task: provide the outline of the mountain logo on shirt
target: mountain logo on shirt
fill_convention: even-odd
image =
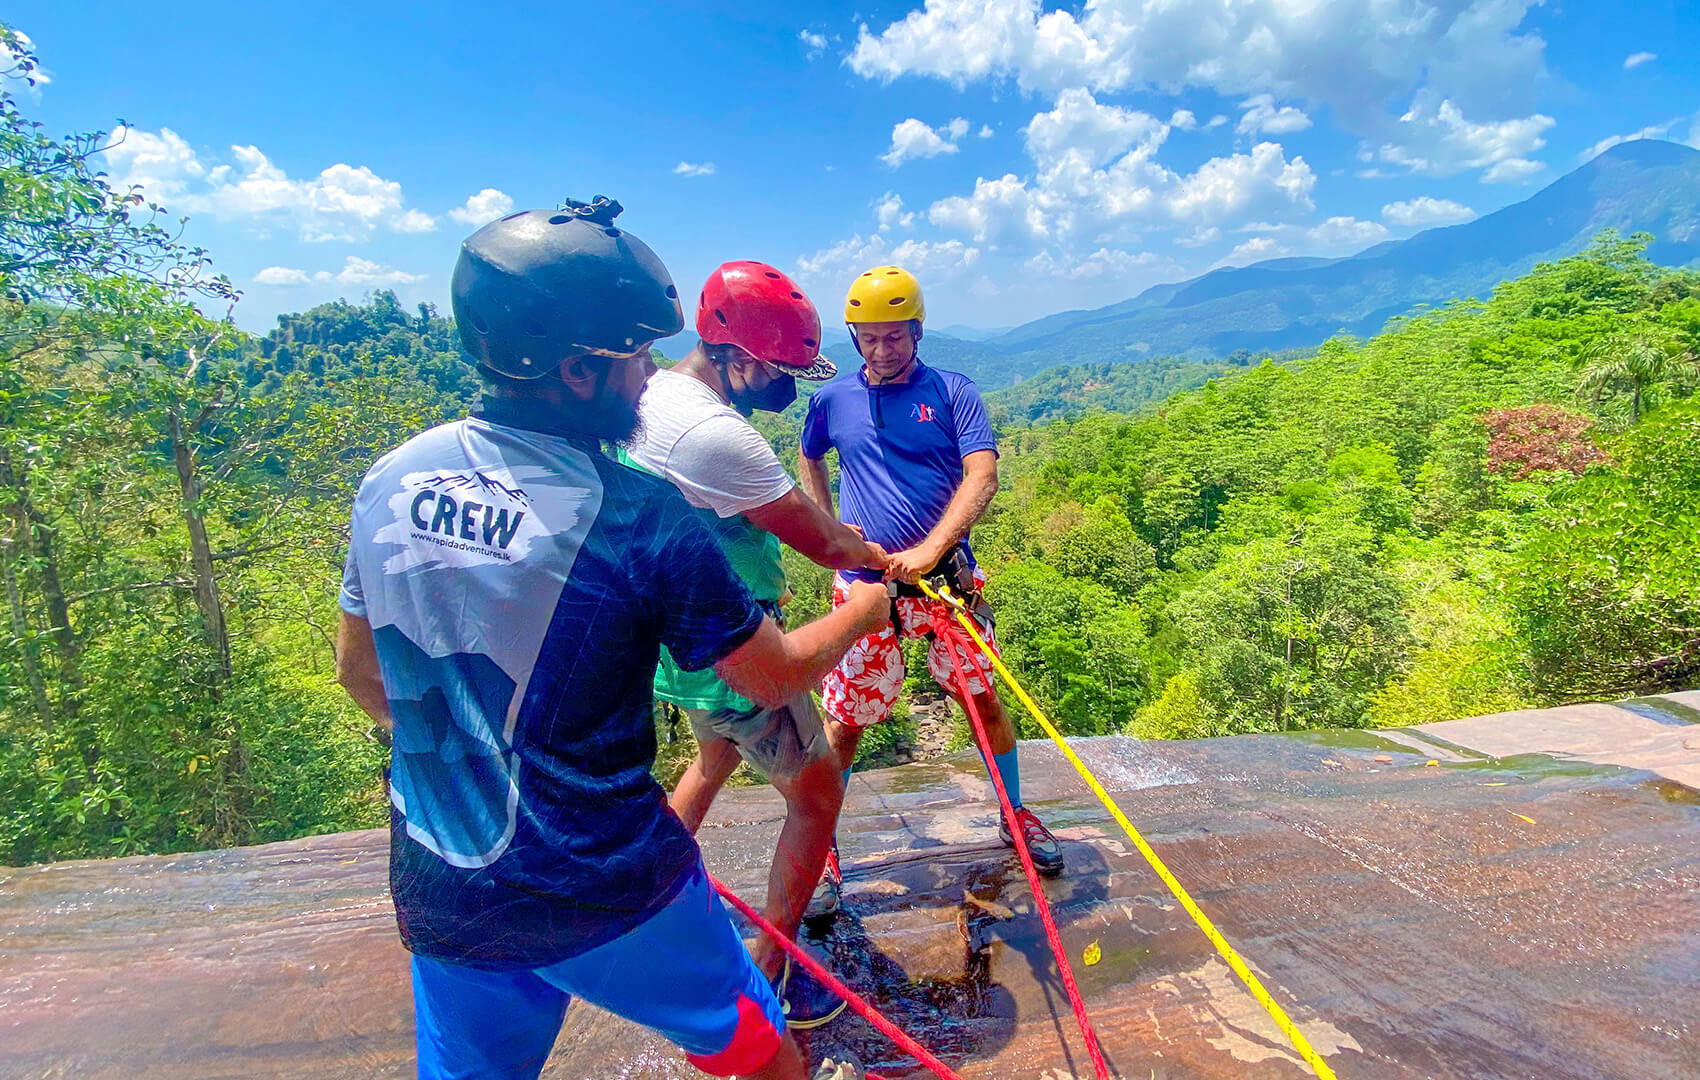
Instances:
[[[918,422],[933,422],[936,417],[936,409],[926,404],[918,403],[912,407],[911,417]]]
[[[400,480],[400,489],[387,501],[394,520],[375,531],[372,542],[400,545],[405,549],[384,563],[385,574],[396,574],[415,567],[430,569],[509,564],[525,558],[536,540],[569,530],[578,522],[579,512],[591,492],[586,488],[540,485],[527,489],[525,482],[550,475],[549,470],[531,465],[511,469],[502,467],[406,473]]]

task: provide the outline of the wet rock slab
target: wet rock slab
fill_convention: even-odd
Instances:
[[[1692,695],[1576,716],[1563,710],[1381,733],[1349,732],[1154,744],[1119,738],[1078,740],[1077,750],[1342,1078],[1700,1077],[1700,795],[1681,781],[1700,765],[1700,730],[1682,710],[1700,705]],[[385,893],[385,833],[354,833],[218,853],[77,863],[0,872],[0,1077],[398,1077],[412,1075],[407,969]],[[975,757],[857,775],[840,831],[846,874],[845,911],[809,935],[849,982],[968,1077],[1056,1079],[1092,1075],[1015,857],[997,842],[990,790]],[[1309,1071],[1051,746],[1024,747],[1026,800],[1064,837],[1069,874],[1045,885],[1110,1063],[1123,1078],[1304,1077]],[[545,1076],[555,1078],[696,1077],[665,1043],[592,1008],[574,1005]],[[710,866],[742,895],[758,900],[783,810],[768,788],[727,791],[701,836]],[[850,1048],[887,1076],[924,1076],[856,1017],[813,1033],[814,1052]],[[1096,942],[1103,959],[1086,967],[1081,954]]]

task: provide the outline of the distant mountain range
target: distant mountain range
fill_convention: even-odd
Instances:
[[[1577,253],[1605,228],[1653,234],[1649,257],[1666,266],[1700,265],[1700,151],[1666,141],[1638,140],[1617,145],[1523,201],[1464,224],[1427,230],[1404,240],[1383,242],[1345,259],[1287,258],[1213,271],[1185,282],[1155,286],[1131,299],[1094,310],[1061,312],[975,342],[937,330],[927,333],[921,352],[930,364],[965,372],[989,392],[1061,364],[1125,363],[1151,359],[1165,365],[1185,362],[1202,371],[1220,367],[1210,362],[1244,348],[1258,352],[1315,346],[1341,331],[1367,337],[1379,332],[1389,318],[1462,297],[1485,296],[1500,282],[1524,274],[1538,263]],[[848,373],[860,364],[846,341],[826,351]]]

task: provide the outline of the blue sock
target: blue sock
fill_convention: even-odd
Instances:
[[[1020,808],[1022,804],[1018,750],[1014,748],[1008,751],[992,755],[1013,808]],[[982,751],[983,762],[986,757]]]

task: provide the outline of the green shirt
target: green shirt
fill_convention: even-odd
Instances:
[[[691,376],[663,370],[652,377],[639,404],[641,426],[631,443],[618,449],[619,461],[671,481],[699,513],[737,573],[757,601],[774,614],[787,591],[778,538],[750,522],[742,511],[765,505],[789,493],[795,485],[766,440],[710,388]],[[749,711],[754,704],[728,687],[712,670],[684,672],[663,648],[654,683],[655,697],[689,709]]]
[[[735,570],[758,601],[773,614],[788,588],[781,564],[781,545],[775,536],[756,526],[741,514],[730,518],[720,518],[711,511],[698,508]],[[685,708],[712,710],[725,709],[742,712],[755,708],[754,704],[725,684],[711,668],[693,672],[681,670],[663,646],[654,682],[655,697]]]

